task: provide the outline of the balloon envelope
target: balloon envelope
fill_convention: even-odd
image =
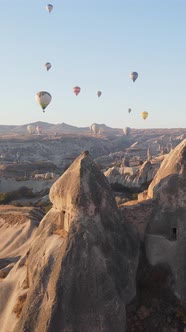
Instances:
[[[80,92],[81,88],[77,86],[75,86],[74,88],[73,86],[73,91],[76,95],[77,96]]]
[[[91,127],[92,132],[96,134],[99,132],[100,128],[97,124],[93,124]]]
[[[47,71],[51,68],[52,64],[51,66],[51,63],[47,62],[48,63],[44,63],[46,64],[44,65]]]
[[[128,110],[128,114],[129,113],[132,111],[130,107]]]
[[[138,73],[136,72],[132,72],[129,74],[130,77],[133,81],[134,83],[135,81],[138,77]]]
[[[41,126],[37,126],[36,128],[36,132],[39,136],[42,132],[42,130]]]
[[[145,111],[140,113],[141,117],[141,118],[145,120],[148,116],[148,112]]]
[[[35,132],[35,127],[33,125],[29,125],[28,124],[27,129],[29,133],[30,134],[34,134]]]
[[[48,4],[46,7],[46,10],[50,13],[53,9],[53,5],[52,4]]]
[[[45,91],[41,91],[37,93],[36,92],[35,98],[36,102],[40,105],[43,110],[44,113],[45,108],[48,106],[51,101],[52,97],[53,96],[49,95],[51,94]]]
[[[97,91],[97,96],[100,97],[102,93],[101,91]]]
[[[131,130],[129,127],[125,127],[123,130],[123,131],[125,135],[129,135]]]

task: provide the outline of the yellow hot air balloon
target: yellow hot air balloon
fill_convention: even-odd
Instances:
[[[48,106],[51,101],[52,97],[53,96],[49,95],[51,94],[45,91],[41,91],[37,93],[36,92],[35,98],[36,102],[40,105],[43,110],[43,112],[45,112],[45,108]]]
[[[145,120],[148,116],[148,112],[145,111],[140,113],[141,117],[141,118]]]

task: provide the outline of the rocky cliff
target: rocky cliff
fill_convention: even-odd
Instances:
[[[6,205],[8,206],[0,206],[0,328],[1,332],[8,332],[13,330],[22,307],[23,300],[25,300],[27,292],[27,287],[24,283],[26,272],[24,268],[26,254],[34,240],[39,223],[43,217],[43,213],[39,209],[26,207],[20,208]]]
[[[154,176],[154,175],[159,167],[159,162],[155,163],[151,163],[150,161],[145,161],[142,165],[133,167],[122,167],[124,166],[117,167],[115,166],[111,168],[104,172],[104,174],[107,178],[113,189],[117,188],[121,190],[125,190],[126,188],[131,189],[135,191],[142,191],[148,188],[149,184],[152,180]]]
[[[159,170],[154,177],[154,178],[148,189],[148,195],[150,198],[154,197],[155,192],[158,187],[158,185],[162,179],[172,174],[182,174],[184,168],[185,160],[185,156],[186,152],[185,151],[186,139],[184,139],[179,145],[166,156],[162,162],[161,166]]]
[[[8,276],[0,285],[0,297],[9,299],[10,289],[12,294],[8,312],[4,310],[4,299],[0,312],[0,319],[3,332],[19,331],[46,332],[58,331],[63,332],[91,332],[95,331],[114,332],[124,332],[126,327],[125,305],[135,296],[135,278],[139,253],[139,239],[133,227],[126,223],[116,205],[111,188],[105,177],[93,161],[88,152],[83,152],[68,169],[52,186],[49,195],[53,204],[52,208],[42,220],[38,228],[34,238],[27,252],[20,257]],[[12,280],[16,276],[16,287]]]
[[[149,262],[154,265],[160,264],[162,263],[170,266],[174,279],[174,284],[173,289],[178,298],[185,300],[186,298],[186,239],[186,140],[183,140],[165,159],[162,163],[156,175],[149,188],[148,194],[153,197],[153,200],[157,203],[153,210],[146,232],[146,240],[145,238],[146,251]]]

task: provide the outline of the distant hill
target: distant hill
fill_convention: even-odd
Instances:
[[[55,134],[56,133],[60,134],[67,133],[73,133],[71,134],[80,133],[90,133],[90,131],[89,127],[78,127],[64,123],[57,124],[53,124],[45,122],[38,121],[38,122],[29,123],[22,125],[8,126],[10,125],[0,125],[0,134],[28,134],[27,127],[30,124],[36,127],[39,126],[42,128],[43,133]],[[114,133],[119,130],[114,128],[109,127],[104,124],[99,124],[103,132],[110,132]]]
[[[52,126],[48,131],[49,132],[55,133],[53,132],[62,133],[74,133],[85,132],[90,131],[88,127],[78,127],[70,125],[65,123],[60,123],[62,124],[57,124]]]
[[[13,126],[15,127],[11,129],[10,128],[9,133],[25,134],[24,133],[28,134],[27,127],[30,124],[36,127],[39,126],[41,126],[44,131],[47,131],[51,129],[54,125],[46,122],[37,121],[39,122],[29,123],[28,123],[24,125]],[[4,126],[0,125],[0,134],[1,132],[1,128]]]
[[[17,126],[11,125],[0,125],[0,133],[8,133],[13,131]]]
[[[22,125],[0,125],[0,135],[12,135],[10,136],[19,135],[28,135],[27,126],[30,124],[36,127],[39,126],[42,128],[42,133],[52,135],[60,134],[58,135],[65,134],[90,134],[91,132],[90,128],[93,122],[89,127],[79,127],[64,123],[54,124],[40,121],[36,121],[38,122],[29,123]],[[131,128],[130,136],[131,136],[137,140],[142,140],[142,141],[148,137],[148,139],[160,138],[163,139],[162,135],[171,136],[173,137],[180,136],[183,140],[186,136],[186,128],[159,128],[139,129]],[[110,127],[105,124],[93,123],[97,125],[98,125],[101,130],[101,133],[111,137],[112,136],[116,135],[123,136],[123,128],[114,128]]]

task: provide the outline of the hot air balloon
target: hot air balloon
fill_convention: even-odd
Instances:
[[[141,118],[145,120],[148,116],[148,112],[145,111],[140,113],[141,117]]]
[[[131,130],[131,128],[127,127],[126,126],[123,130],[123,131],[125,135],[129,135]]]
[[[47,62],[48,63],[45,63],[44,67],[45,67],[47,71],[52,67],[51,63]]]
[[[27,131],[28,129],[29,134],[34,134],[35,132],[35,127],[34,126],[30,124],[30,125],[27,126]]]
[[[100,97],[102,93],[101,91],[97,91],[97,96]]]
[[[91,127],[92,132],[96,134],[98,133],[100,129],[99,125],[95,124],[94,123]]]
[[[129,75],[129,76],[133,81],[134,83],[135,81],[138,77],[138,73],[136,72],[131,72]]]
[[[77,86],[75,86],[74,88],[73,86],[73,91],[76,95],[77,96],[80,92],[81,88]]]
[[[48,4],[46,7],[46,10],[50,13],[53,9],[53,5],[52,4]]]
[[[48,106],[51,101],[52,97],[53,96],[49,95],[51,94],[45,91],[41,91],[37,93],[36,92],[35,98],[36,102],[40,105],[43,110],[43,112],[45,112],[45,108]]]
[[[36,128],[36,132],[39,136],[42,132],[42,130],[41,126],[38,125]]]
[[[132,110],[130,107],[128,110],[128,112],[129,114]]]

